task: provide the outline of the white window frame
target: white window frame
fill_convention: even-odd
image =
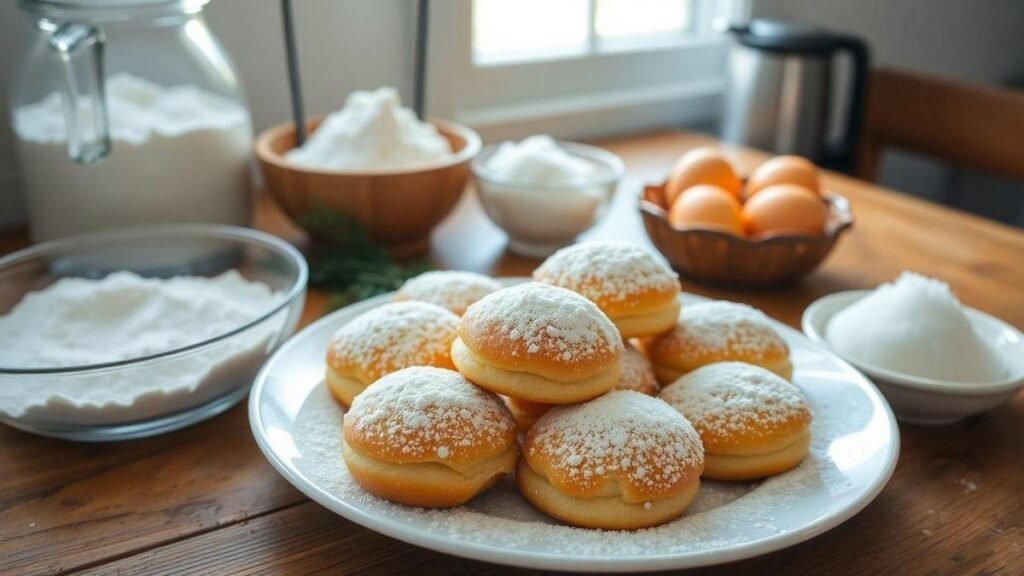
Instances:
[[[430,43],[428,49],[426,100],[428,114],[471,125],[487,141],[521,137],[541,132],[562,138],[590,138],[707,122],[718,117],[725,85],[725,73],[729,39],[724,34],[710,30],[710,20],[727,5],[725,17],[731,21],[745,21],[749,16],[750,0],[695,0],[691,23],[698,32],[659,38],[658,42],[611,41],[609,45],[579,53],[527,61],[493,61],[476,65],[472,59],[472,0],[446,0],[431,2]]]

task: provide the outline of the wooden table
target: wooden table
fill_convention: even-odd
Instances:
[[[188,429],[150,439],[111,444],[81,444],[45,439],[0,426],[0,573],[21,575],[76,572],[101,574],[346,573],[505,573],[524,572],[427,551],[377,534],[328,512],[292,488],[264,460],[251,437],[244,404],[221,416]],[[692,573],[721,574],[815,573],[826,574],[1024,574],[1024,393],[999,411],[952,426],[936,428],[901,426],[902,454],[893,479],[872,505],[845,524],[806,543],[759,558]],[[874,286],[908,268],[949,281],[963,301],[1024,328],[1024,232],[924,202],[847,177],[827,175],[826,186],[849,197],[858,222],[820,270],[790,288],[761,292],[722,291],[684,283],[684,290],[747,302],[795,327],[806,304],[829,292]],[[623,158],[629,172],[609,216],[590,236],[625,239],[649,247],[633,203],[640,182],[657,180],[683,150],[715,141],[676,131],[603,143]],[[484,219],[474,197],[470,194],[435,234],[432,256],[439,266],[508,275],[527,275],[537,263],[505,254],[503,236]],[[267,208],[260,213],[260,225],[287,235],[281,215]],[[747,171],[765,156],[750,150],[727,151]],[[309,296],[304,323],[322,312],[324,295]],[[23,234],[0,237],[0,250],[26,243]]]

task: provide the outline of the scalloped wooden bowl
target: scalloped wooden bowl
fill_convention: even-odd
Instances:
[[[296,220],[323,207],[342,212],[359,221],[374,240],[387,246],[394,256],[403,257],[421,254],[428,249],[432,230],[449,214],[463,194],[470,175],[470,162],[481,149],[480,137],[470,128],[450,122],[430,120],[450,143],[454,152],[453,156],[439,163],[402,170],[333,170],[296,167],[285,160],[284,154],[295,146],[294,124],[288,123],[268,129],[259,135],[255,144],[255,150],[268,190],[287,215]],[[323,119],[309,121],[307,132],[311,134]]]
[[[767,287],[792,281],[808,273],[817,267],[832,249],[840,235],[853,224],[853,217],[847,200],[841,195],[826,191],[822,197],[830,206],[824,234],[818,236],[802,235],[777,235],[754,237],[738,237],[724,232],[708,229],[677,229],[669,223],[664,198],[664,184],[645,186],[640,199],[639,208],[647,233],[653,243],[679,273],[692,280],[714,284],[747,287]]]

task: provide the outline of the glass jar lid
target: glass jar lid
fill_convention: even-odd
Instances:
[[[70,17],[92,20],[126,20],[163,14],[189,14],[201,11],[210,0],[19,0],[19,7],[27,12],[44,17]]]

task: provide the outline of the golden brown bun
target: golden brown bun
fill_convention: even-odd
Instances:
[[[679,309],[678,296],[680,286],[677,274],[647,251],[635,245],[617,242],[586,242],[563,248],[550,257],[536,269],[533,276],[536,281],[569,289],[582,295],[593,302],[619,327],[623,338],[656,335],[671,328]]]
[[[704,458],[698,435],[688,421],[670,406],[657,399],[633,391],[615,391],[590,402],[554,408],[545,414],[526,435],[518,482],[525,497],[542,511],[574,525],[596,528],[638,528],[656,525],[682,514],[691,501],[704,466]]]
[[[812,416],[805,399],[797,387],[773,373],[758,366],[736,362],[725,362],[708,365],[689,373],[663,389],[658,395],[689,419],[700,435],[708,460],[705,477],[731,480],[757,478],[781,472],[798,464],[806,454],[809,447],[808,431]],[[712,467],[711,456],[718,457]]]
[[[650,313],[633,316],[610,316],[624,339],[639,337],[646,337],[661,334],[671,329],[674,325],[680,311],[681,305],[677,298],[674,298],[659,310]]]
[[[622,360],[622,369],[620,380],[615,389],[620,390],[631,390],[650,395],[656,395],[660,387],[659,386],[653,368],[645,356],[632,345],[626,345]]]
[[[659,336],[640,339],[637,343],[651,362],[661,385],[668,385],[683,375],[702,366],[722,361],[740,361],[761,366],[787,379],[791,377],[792,371],[788,346],[760,311],[745,305],[722,301],[688,305],[682,310],[673,329]]]
[[[407,280],[395,294],[395,301],[413,300],[432,303],[443,307],[461,316],[469,306],[484,296],[502,288],[501,284],[494,279],[478,273],[459,271],[429,271]]]
[[[335,400],[347,407],[351,405],[355,397],[363,391],[367,386],[360,381],[346,376],[339,375],[329,367],[326,372],[325,383],[330,393]]]
[[[489,365],[509,371],[524,372],[563,382],[577,381],[605,371],[617,363],[622,350],[621,340],[613,324],[594,304],[574,292],[561,288],[530,282],[508,287],[488,295],[469,307],[459,325],[459,335],[470,350]]]
[[[699,478],[677,494],[661,500],[639,503],[627,503],[617,496],[582,498],[577,498],[561,492],[545,479],[531,469],[524,459],[520,459],[517,469],[516,479],[522,494],[530,503],[547,514],[566,523],[582,527],[615,530],[633,530],[656,526],[677,518],[684,513],[698,492]]]
[[[537,283],[524,283],[494,292],[469,307],[459,326],[459,337],[452,345],[453,362],[459,370],[475,383],[494,392],[536,402],[562,404],[583,401],[607,392],[619,381],[619,360],[623,345],[615,326],[592,302],[569,290]]]
[[[632,345],[626,345],[621,361],[622,371],[619,381],[613,390],[630,390],[653,396],[657,394],[659,387],[653,370],[646,358]],[[556,406],[552,404],[532,402],[526,400],[504,396],[505,401],[516,421],[520,432],[527,432],[536,422],[543,415]]]
[[[456,372],[432,367],[411,367],[385,376],[357,397],[344,417],[343,435],[344,443],[343,457],[354,479],[366,490],[380,497],[406,504],[429,507],[447,507],[461,504],[495,483],[503,475],[513,471],[516,459],[515,421],[497,396],[476,387]]]
[[[796,467],[807,455],[810,445],[810,431],[805,431],[799,438],[789,445],[776,451],[767,453],[743,456],[739,455],[717,454],[706,453],[704,477],[718,480],[737,481],[761,478],[782,473]]]
[[[396,302],[383,305],[366,312],[340,328],[332,338],[327,351],[327,385],[333,396],[347,406],[357,394],[382,376],[410,366],[431,366],[454,368],[450,356],[450,347],[457,334],[458,317],[450,311],[433,304],[421,302]]]
[[[537,403],[505,396],[502,397],[516,421],[519,432],[525,433],[532,428],[540,417],[557,405],[551,404]]]
[[[558,404],[569,404],[589,400],[605,393],[614,387],[619,380],[620,370],[619,361],[604,371],[576,381],[564,381],[552,380],[539,375],[502,369],[488,364],[465,345],[461,338],[457,338],[452,346],[451,357],[458,370],[467,378],[476,384],[493,392],[537,403]]]

